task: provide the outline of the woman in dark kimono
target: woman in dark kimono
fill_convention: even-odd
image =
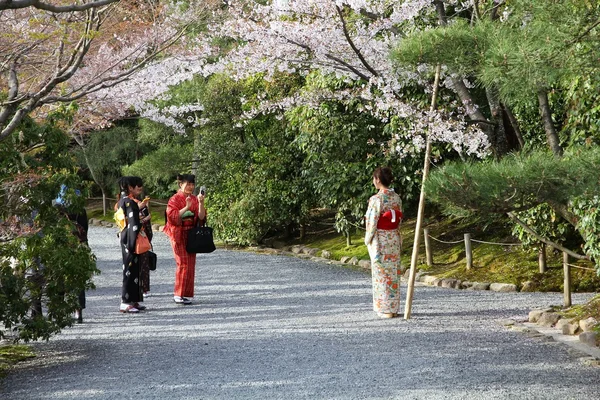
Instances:
[[[127,177],[123,177],[119,180],[119,184],[121,191],[121,198],[118,203],[117,208],[121,208],[125,216],[126,226],[120,233],[120,238],[123,262],[123,272],[122,299],[120,307],[120,312],[127,313],[136,313],[146,308],[139,304],[143,299],[141,280],[140,258],[138,254],[135,254],[135,246],[138,234],[142,226],[140,218],[140,210],[138,205],[134,199],[140,195],[143,189],[143,180],[138,177],[131,176]]]

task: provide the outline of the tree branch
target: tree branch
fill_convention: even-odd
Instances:
[[[37,0],[0,0],[0,11],[12,9],[21,9],[30,7],[55,13],[61,13],[83,11],[104,6],[113,3],[120,1],[121,0],[100,0],[82,4],[72,4],[64,6],[59,6],[47,3]]]
[[[518,218],[512,211],[506,214],[523,228],[526,232],[530,234],[540,241],[556,249],[564,252],[577,259],[582,260],[590,260],[590,256],[583,256],[572,251],[539,235],[530,227]]]
[[[348,43],[359,59],[365,68],[374,76],[379,76],[379,73],[373,68],[370,65],[366,60],[358,48],[357,48],[349,34],[346,23],[342,11],[338,5],[336,5],[336,9],[340,18],[342,25],[344,35]]]

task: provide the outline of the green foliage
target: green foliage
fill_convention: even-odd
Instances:
[[[552,208],[546,204],[541,204],[528,210],[517,213],[517,217],[526,224],[534,229],[537,234],[554,242],[554,243],[563,244],[567,238],[567,235],[573,233],[573,227],[558,216]],[[514,224],[512,233],[523,245],[526,248],[530,247],[536,250],[540,248],[541,242],[524,230],[522,226],[518,224]]]
[[[132,163],[140,157],[140,155],[149,150],[149,146],[144,146],[137,141],[137,126],[129,124],[124,124],[102,131],[91,132],[84,148],[80,148],[75,152],[81,166],[87,169],[94,181],[106,195],[116,197],[118,191],[117,182],[118,178],[123,175],[122,168]]]
[[[72,324],[72,314],[78,306],[78,294],[86,288],[92,288],[91,277],[96,271],[95,258],[88,247],[80,243],[73,234],[74,226],[65,216],[65,212],[74,213],[82,210],[84,198],[75,194],[75,188],[84,189],[81,181],[75,172],[73,159],[64,151],[68,143],[68,136],[51,125],[36,125],[30,119],[20,126],[20,131],[8,139],[13,146],[2,146],[0,161],[0,268],[0,319],[3,325],[0,329],[0,337],[7,337],[13,340],[25,340],[48,339],[51,335]],[[69,187],[64,198],[69,204],[65,210],[54,207],[51,200],[57,197],[62,183]],[[31,311],[39,300],[45,312],[37,315]]]
[[[544,152],[535,152],[529,155],[512,155],[497,162],[492,161],[476,164],[450,164],[432,173],[425,187],[431,199],[440,204],[450,215],[488,215],[492,213],[502,213],[522,211],[521,215],[537,233],[548,239],[562,241],[572,235],[565,221],[558,221],[556,213],[557,207],[565,209],[579,218],[575,224],[570,218],[568,222],[575,227],[584,241],[583,249],[598,265],[600,258],[600,244],[597,240],[600,232],[600,218],[597,213],[599,180],[597,172],[600,161],[600,150],[594,147],[589,149],[581,148],[573,148],[561,159]],[[515,233],[527,243],[532,244],[536,241],[526,235],[521,228],[515,228]]]
[[[600,33],[595,23],[600,15],[600,6],[585,1],[547,1],[515,0],[505,5],[500,11],[505,13],[504,18],[492,20],[486,16],[479,19],[467,13],[457,14],[448,26],[419,31],[402,40],[392,54],[393,59],[400,65],[416,66],[422,63],[433,65],[440,63],[449,67],[452,72],[474,77],[482,87],[498,89],[502,99],[509,104],[525,99],[535,93],[540,87],[549,88],[561,86],[564,82],[568,82],[575,76],[586,73],[597,66],[593,49],[597,46]]]
[[[143,179],[145,193],[152,193],[152,197],[161,198],[167,198],[177,189],[174,185],[174,180],[178,173],[189,170],[193,153],[193,146],[176,144],[163,146],[154,151],[147,154],[138,160],[127,166],[123,167],[122,172],[123,175],[130,175],[139,176]]]
[[[566,205],[572,199],[587,192],[597,191],[598,179],[596,171],[600,162],[600,151],[595,148],[590,149],[574,148],[562,158],[558,158],[545,151],[537,151],[530,154],[512,154],[497,162],[489,160],[481,163],[448,163],[443,167],[433,171],[426,185],[427,193],[433,201],[439,203],[448,214],[463,216],[477,214],[502,213],[526,210],[549,201]]]
[[[600,197],[596,195],[589,197],[581,197],[574,199],[572,207],[573,212],[579,219],[577,223],[577,227],[585,239],[584,247],[584,251],[595,261],[598,274],[600,275]]]
[[[565,104],[565,122],[563,130],[564,137],[568,138],[567,146],[582,145],[596,145],[600,144],[600,92],[598,89],[598,76],[587,75],[589,76],[580,76],[574,79],[564,94]]]

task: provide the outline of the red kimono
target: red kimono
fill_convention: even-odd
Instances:
[[[169,199],[168,205],[166,211],[166,221],[164,232],[170,239],[174,254],[176,265],[174,296],[184,297],[188,298],[194,296],[195,271],[196,253],[187,253],[186,248],[189,230],[197,224],[204,222],[199,220],[199,205],[197,197],[193,195],[190,196],[192,201],[190,209],[194,217],[182,219],[179,214],[180,209],[185,208],[187,195],[179,191]]]

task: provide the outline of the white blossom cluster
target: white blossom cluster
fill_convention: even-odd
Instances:
[[[260,73],[269,78],[277,72],[292,72],[307,73],[318,69],[323,74],[333,74],[350,82],[363,82],[362,88],[328,93],[301,94],[275,102],[265,101],[242,116],[239,125],[259,114],[284,111],[299,105],[316,106],[319,99],[332,98],[344,101],[359,97],[363,104],[360,111],[372,113],[386,122],[392,116],[411,119],[414,128],[415,148],[421,147],[423,133],[430,131],[432,139],[449,142],[459,152],[483,155],[489,144],[479,129],[467,126],[462,119],[439,113],[431,116],[402,96],[403,88],[416,84],[426,88],[432,87],[424,77],[431,72],[431,67],[422,64],[416,72],[399,70],[394,67],[389,57],[390,51],[400,40],[405,30],[415,29],[413,19],[425,13],[435,12],[432,0],[408,0],[400,2],[380,0],[276,0],[265,5],[236,0],[227,1],[230,17],[209,27],[213,37],[228,37],[240,44],[217,62],[207,64],[206,59],[214,55],[209,36],[188,45],[181,55],[168,57],[154,63],[138,73],[131,80],[111,89],[113,97],[137,110],[141,115],[168,124],[180,132],[187,126],[201,123],[201,116],[186,121],[192,111],[202,111],[199,103],[190,108],[162,109],[155,105],[154,100],[165,100],[170,87],[190,79],[196,75],[208,76],[214,73],[225,73],[236,79],[241,79]],[[347,19],[349,9],[362,17]],[[472,2],[454,1],[458,5]]]

